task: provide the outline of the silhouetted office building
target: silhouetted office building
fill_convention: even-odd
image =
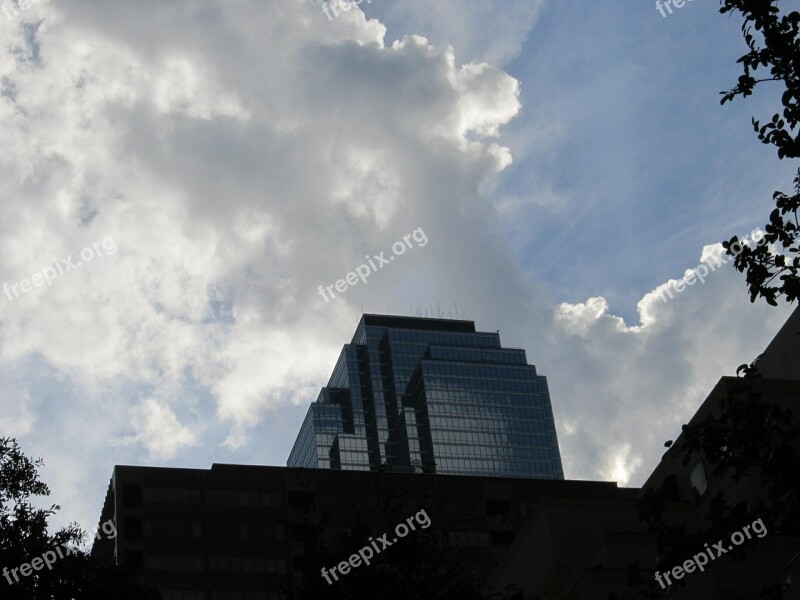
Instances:
[[[286,464],[291,467],[373,471],[389,468],[395,471],[555,479],[564,479],[546,378],[527,362],[525,350],[502,348],[498,333],[477,332],[473,321],[369,315],[362,316],[351,343],[344,346],[328,383],[311,406]]]
[[[113,519],[119,532],[116,538],[96,541],[93,556],[115,556],[120,564],[141,573],[144,579],[159,589],[165,600],[284,600],[297,591],[305,576],[316,579],[326,591],[329,587],[321,578],[321,569],[347,559],[353,549],[338,545],[341,538],[355,535],[356,546],[362,547],[424,508],[431,526],[426,531],[435,535],[435,552],[480,585],[511,543],[525,518],[546,500],[557,505],[588,500],[631,499],[637,490],[620,488],[614,483],[511,478],[425,475],[402,473],[345,471],[214,464],[210,470],[115,466],[100,520]],[[335,551],[327,558],[313,553],[316,540],[327,541]],[[395,544],[414,544],[420,528]],[[391,566],[398,555],[388,548],[384,558]],[[373,564],[360,570],[381,569]]]

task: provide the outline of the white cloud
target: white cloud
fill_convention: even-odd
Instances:
[[[630,444],[626,443],[611,448],[607,455],[606,464],[601,467],[600,474],[604,480],[615,481],[624,486],[628,484],[633,474],[642,466],[643,460],[635,455],[634,451]]]
[[[131,424],[136,433],[122,442],[126,444],[135,443],[142,444],[147,450],[151,458],[158,460],[168,460],[174,458],[179,451],[197,445],[198,432],[186,425],[181,424],[174,412],[162,402],[149,397],[130,409]]]
[[[639,323],[628,325],[622,318],[611,314],[606,298],[594,297],[583,303],[563,303],[553,311],[552,334],[536,366],[548,377],[567,477],[576,478],[609,478],[631,485],[641,484],[660,459],[665,441],[676,437],[722,375],[734,375],[737,367],[756,358],[785,321],[792,308],[749,303],[744,278],[728,263],[709,275],[704,284],[698,282],[665,303],[659,293],[665,283],[645,295],[638,304]],[[719,244],[703,247],[700,260],[719,255]]]
[[[583,334],[602,317],[608,313],[608,304],[604,297],[595,297],[589,299],[584,303],[573,304],[563,303],[558,307],[556,314],[556,319],[563,324],[564,328],[572,333]],[[616,320],[615,325],[619,326],[621,320]]]

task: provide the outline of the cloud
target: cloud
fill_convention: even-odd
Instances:
[[[558,308],[556,312],[556,320],[560,323],[567,332],[578,334],[584,334],[602,317],[608,313],[608,303],[605,298],[599,297],[589,298],[586,302],[576,304],[562,303]],[[619,330],[625,330],[624,323],[621,319],[617,318],[613,320],[614,326]]]
[[[628,442],[610,447],[606,460],[606,464],[601,467],[600,474],[603,479],[609,481],[615,481],[624,486],[629,483],[633,474],[641,467],[643,462],[642,458],[635,455],[635,451]]]
[[[149,397],[130,409],[131,426],[136,431],[134,435],[122,440],[122,444],[140,443],[147,449],[151,458],[157,460],[168,460],[174,458],[179,451],[197,444],[199,433],[188,426],[181,424],[174,412],[163,403]]]
[[[544,329],[554,328],[537,366],[548,377],[567,477],[576,478],[608,478],[630,485],[640,485],[658,463],[666,440],[675,439],[721,376],[734,375],[738,365],[751,362],[760,354],[791,312],[791,307],[749,303],[743,277],[729,263],[708,274],[705,284],[698,281],[670,300],[660,293],[667,282],[646,293],[638,303],[639,323],[630,324],[611,313],[607,299],[598,296],[576,304],[563,303],[554,309],[551,325],[543,324]],[[699,256],[701,261],[719,259],[723,251],[719,244],[704,246]]]

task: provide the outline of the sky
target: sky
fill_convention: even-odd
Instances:
[[[96,527],[114,464],[207,468],[213,463],[284,465],[301,423],[363,313],[464,315],[484,331],[500,331],[503,346],[526,348],[529,362],[547,377],[566,477],[641,485],[718,379],[758,356],[793,309],[750,302],[744,278],[728,262],[679,292],[668,286],[722,254],[720,241],[765,225],[774,190],[788,190],[796,168],[757,141],[749,120],[774,114],[780,99],[773,88],[720,107],[720,93],[735,84],[744,47],[738,17],[720,16],[714,0],[693,0],[663,17],[653,3],[570,0],[365,0],[328,19],[319,0],[252,0],[50,0],[17,6],[10,0],[0,6],[0,436],[16,437],[26,454],[45,459],[41,474],[62,509],[53,522]],[[335,283],[382,252],[393,259],[338,291]]]

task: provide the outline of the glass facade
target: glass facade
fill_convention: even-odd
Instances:
[[[445,474],[564,479],[546,379],[527,363],[525,350],[501,348],[499,333],[476,332],[472,321],[363,315],[351,343],[344,346],[330,380],[308,412],[287,463],[291,467],[432,472]]]

